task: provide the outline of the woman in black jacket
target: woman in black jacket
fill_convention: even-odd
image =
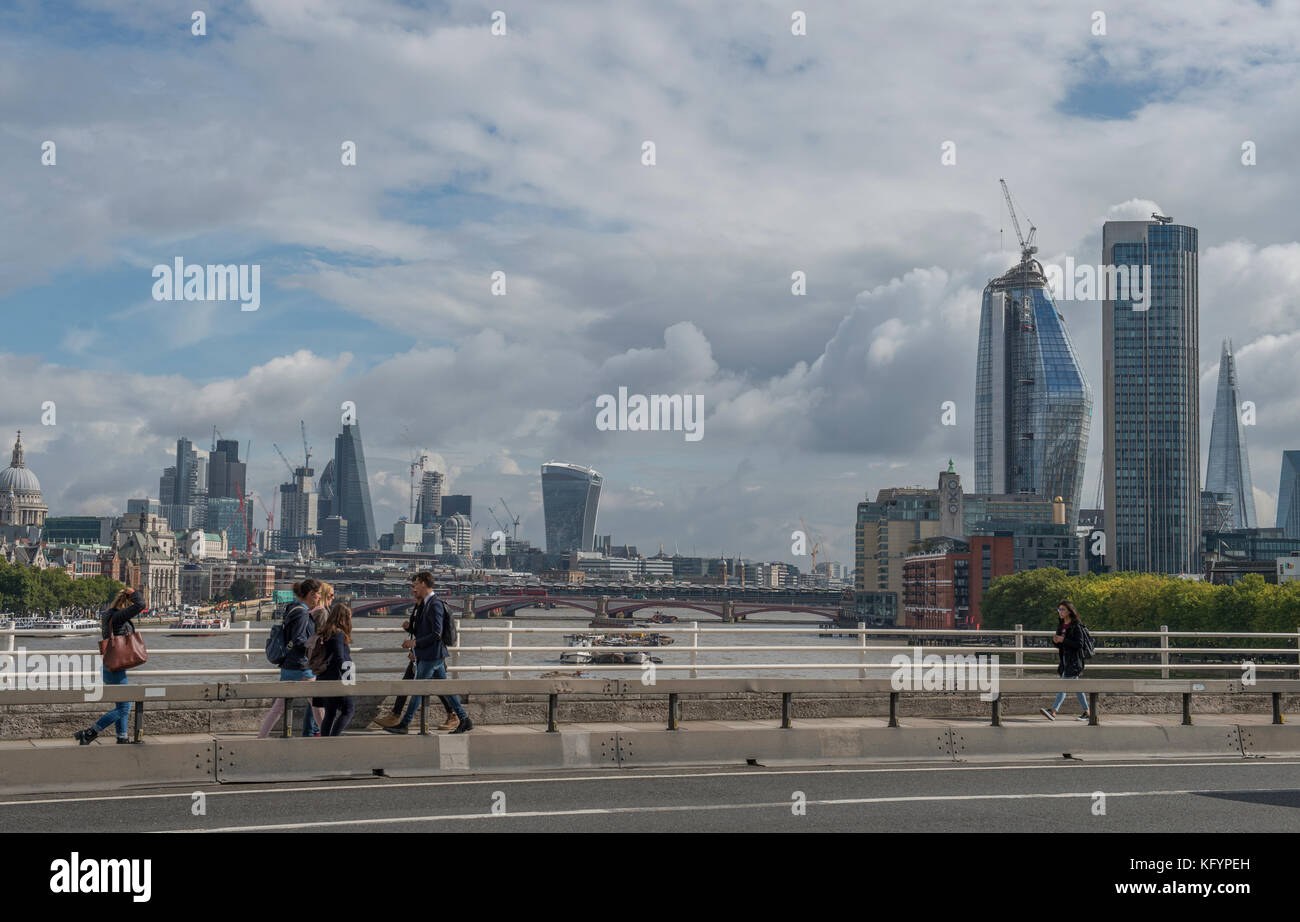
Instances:
[[[293,591],[295,598],[286,609],[283,620],[283,628],[287,652],[280,668],[280,681],[314,681],[314,676],[308,665],[308,645],[316,630],[316,624],[311,615],[311,609],[317,606],[322,583],[316,579],[308,578],[294,584]],[[263,721],[258,734],[259,738],[267,738],[273,726],[283,713],[286,699],[276,699]],[[302,733],[304,737],[321,735],[309,703],[304,709]]]
[[[320,643],[325,653],[326,668],[316,678],[321,681],[341,681],[344,677],[345,664],[352,664],[349,645],[352,626],[352,611],[346,603],[338,602],[332,606],[320,633]],[[339,736],[348,725],[355,711],[354,697],[349,696],[324,698],[324,719],[321,726],[322,736]]]
[[[121,636],[134,633],[132,619],[147,608],[141,592],[127,587],[118,593],[112,605],[100,613],[102,637]],[[133,742],[128,735],[128,721],[131,709],[131,701],[123,701],[99,718],[95,724],[74,734],[80,745],[88,745],[105,729],[112,723],[117,722],[117,744],[127,744]],[[101,664],[104,685],[128,685],[126,670],[111,671]]]
[[[1061,620],[1052,641],[1058,646],[1058,675],[1065,679],[1078,679],[1084,668],[1082,624],[1074,607],[1070,601],[1062,600],[1058,605],[1058,616]],[[1059,709],[1067,696],[1067,692],[1061,691],[1051,708],[1040,708],[1040,712],[1050,720],[1055,720]],[[1089,707],[1086,695],[1082,692],[1076,692],[1082,708],[1082,714],[1075,718],[1082,721],[1089,719]]]

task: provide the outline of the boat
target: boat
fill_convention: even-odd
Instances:
[[[679,617],[672,615],[666,615],[661,612],[657,611],[648,620],[652,623],[658,624],[675,623],[679,621]]]
[[[225,618],[213,617],[200,617],[196,615],[186,615],[168,626],[177,633],[169,633],[169,636],[184,636],[207,637],[229,630],[229,620]]]
[[[16,620],[13,625],[16,631],[33,632],[29,634],[21,633],[16,636],[51,636],[55,631],[59,637],[75,637],[99,632],[101,628],[100,622],[94,619],[84,618],[73,619],[69,618],[29,617]]]
[[[590,664],[593,660],[592,653],[582,650],[563,651],[560,656],[560,660],[561,664],[578,665]]]
[[[656,663],[662,663],[661,659],[652,656],[642,651],[635,651],[615,652],[611,651],[593,654],[590,662],[594,665],[640,665],[647,662]]]

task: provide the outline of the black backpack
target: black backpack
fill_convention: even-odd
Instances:
[[[266,656],[271,665],[282,666],[288,656],[291,645],[290,640],[286,637],[285,625],[288,615],[297,606],[301,606],[302,602],[292,602],[286,608],[282,620],[271,627],[265,648]]]
[[[441,608],[442,618],[441,640],[444,646],[450,649],[456,645],[458,641],[458,633],[456,624],[450,613],[444,603],[435,598],[433,602]]]
[[[1095,652],[1095,644],[1094,639],[1086,627],[1080,621],[1079,625],[1081,645],[1081,653],[1084,659],[1088,659],[1092,658]]]

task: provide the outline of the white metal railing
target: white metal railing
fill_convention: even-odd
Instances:
[[[888,672],[893,654],[912,655],[919,647],[922,656],[954,654],[998,656],[1001,668],[1020,678],[1029,672],[1054,673],[1057,666],[1051,631],[1015,630],[962,631],[900,628],[845,628],[812,622],[796,626],[721,625],[700,627],[699,622],[638,625],[626,628],[585,629],[570,627],[523,626],[512,620],[483,623],[458,620],[461,640],[451,651],[448,676],[537,674],[640,673],[649,667],[636,664],[561,664],[558,654],[565,652],[644,652],[665,660],[652,665],[655,670],[698,678],[701,672],[853,672],[866,679],[870,670]],[[1161,678],[1170,678],[1170,672],[1241,673],[1245,662],[1255,663],[1257,671],[1300,677],[1300,632],[1259,633],[1171,631],[1166,628],[1156,631],[1093,632],[1098,645],[1087,672],[1159,671]],[[263,642],[253,643],[254,635],[265,635],[272,625],[254,627],[247,621],[216,633],[239,638],[237,647],[151,647],[149,664],[130,673],[135,681],[180,677],[240,676],[243,682],[254,676],[279,676],[279,669],[264,661]],[[687,640],[666,646],[578,647],[546,643],[550,636],[576,633],[669,635]],[[351,647],[358,673],[395,674],[405,669],[405,651],[396,645],[358,643]],[[748,637],[765,640],[775,635],[806,635],[810,633],[846,643],[712,643],[706,641]],[[181,657],[231,658],[237,665],[196,668],[156,668],[158,660]],[[21,649],[25,657],[97,654],[98,632],[91,632],[85,649]],[[1265,646],[1175,646],[1173,641],[1186,638],[1287,642]],[[400,627],[355,627],[354,640],[406,634]],[[19,629],[0,629],[0,657],[18,654]],[[753,653],[756,657],[740,662],[718,662],[713,654]],[[62,637],[68,632],[22,630],[22,638]],[[178,628],[141,627],[141,635],[178,634]],[[503,644],[465,643],[486,635],[501,635]],[[1131,645],[1128,640],[1158,639],[1159,646]],[[957,638],[960,643],[924,643],[928,639]],[[792,654],[771,662],[758,659],[779,654]],[[1225,658],[1217,662],[1195,662],[1206,657]],[[1260,656],[1287,660],[1261,663]],[[535,636],[543,643],[519,643]],[[849,661],[825,661],[839,657]]]

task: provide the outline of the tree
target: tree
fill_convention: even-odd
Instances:
[[[240,578],[233,581],[229,591],[229,596],[233,601],[238,602],[246,601],[255,598],[257,594],[256,587],[252,580],[245,578]]]

